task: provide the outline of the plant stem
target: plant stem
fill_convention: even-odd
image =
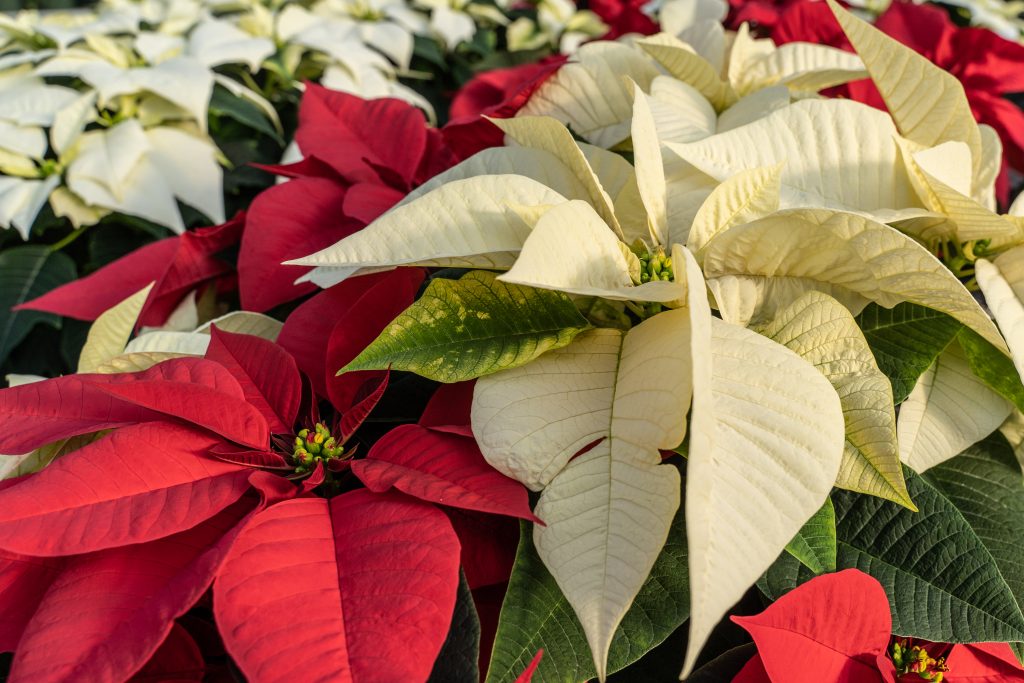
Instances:
[[[87,226],[81,226],[83,227],[73,229],[72,232],[54,244],[49,247],[51,252],[57,252],[65,248],[77,239],[80,235],[86,231]]]

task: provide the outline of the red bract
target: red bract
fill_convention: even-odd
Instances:
[[[888,600],[884,590],[877,580],[854,568],[815,578],[780,598],[759,615],[731,619],[749,632],[759,651],[734,679],[734,683],[817,683],[822,680],[840,683],[893,683],[906,680],[924,680],[916,673],[904,678],[906,655],[896,655],[890,644],[891,618]],[[974,681],[1024,681],[1024,673],[1007,644],[947,645],[898,638],[894,640],[907,652],[923,649],[938,661],[929,662],[929,671],[943,671],[943,681],[950,683]],[[948,652],[948,659],[940,659]]]
[[[515,115],[539,86],[567,61],[566,56],[551,56],[535,64],[527,64],[484,72],[476,76],[462,87],[452,100],[449,112],[449,121],[443,129],[444,137],[448,145],[462,160],[484,149],[503,145],[504,133],[484,118],[509,118]]]
[[[405,470],[362,475],[378,490],[353,490],[327,499],[311,496],[312,491],[339,492],[355,484],[343,445],[380,399],[387,383],[375,377],[372,391],[364,392],[365,376],[331,429],[321,423],[293,434],[304,405],[318,421],[317,401],[303,394],[298,364],[284,348],[259,338],[214,330],[206,358],[176,358],[142,372],[115,375],[74,375],[0,391],[0,452],[21,452],[69,435],[114,430],[92,443],[61,458],[40,472],[0,486],[0,649],[15,649],[10,681],[125,681],[145,666],[193,681],[200,675],[195,649],[173,626],[213,585],[214,610],[226,647],[252,682],[295,680],[386,681],[426,679],[446,637],[455,602],[462,551],[458,535],[445,513],[396,489],[443,504],[529,516],[525,489],[488,468],[467,438],[437,431],[440,447],[414,458],[418,441],[401,454],[393,451],[405,431],[386,437],[376,460]],[[348,309],[357,312],[363,300],[388,310],[382,291],[401,291],[400,301],[411,300],[424,273],[411,269],[361,279],[363,288],[349,285],[345,291],[361,293]],[[371,340],[387,322],[364,312],[341,319],[351,340]],[[333,329],[319,337],[319,362],[326,374]]]
[[[419,420],[419,424],[437,431],[447,432],[469,437],[473,436],[470,426],[472,398],[476,380],[472,380],[450,384],[444,384],[437,389],[425,408]]]
[[[377,495],[361,489],[326,500],[313,497],[287,501],[259,513],[237,541],[214,586],[214,608],[228,650],[250,680],[263,682],[307,680],[338,681],[425,681],[447,633],[457,594],[459,543],[442,512],[397,494]]]
[[[590,0],[588,7],[598,15],[610,28],[608,32],[603,38],[607,40],[612,40],[629,33],[639,33],[645,35],[655,34],[659,31],[658,24],[643,12],[643,7],[648,4],[649,0]]]
[[[353,463],[353,472],[370,490],[381,492],[394,488],[419,499],[460,508],[516,517],[539,522],[530,509],[526,491],[519,483],[499,473],[486,463],[474,439],[440,432],[417,425],[404,425],[393,430],[378,441],[364,459]]]
[[[349,279],[318,294],[302,304],[286,319],[277,342],[296,359],[298,366],[310,379],[317,394],[329,398],[340,411],[345,412],[367,385],[375,386],[384,373],[380,371],[363,371],[337,376],[336,371],[355,358],[398,314],[412,303],[425,275],[424,269],[402,268],[392,271]]]
[[[957,27],[943,10],[927,5],[895,0],[875,23],[877,28],[921,54],[960,80],[976,120],[994,127],[1003,144],[1005,160],[1015,169],[1024,171],[1024,113],[1003,96],[1024,90],[1024,46],[1007,40],[986,29]],[[829,8],[822,2],[798,2],[789,5],[781,15],[772,35],[776,42],[807,41],[850,49]],[[884,102],[872,83],[866,80],[851,83],[837,91],[844,96],[884,109]]]
[[[190,292],[205,286],[230,286],[233,282],[232,267],[217,255],[238,242],[245,220],[244,214],[240,213],[220,226],[202,228],[144,246],[87,276],[55,289],[18,307],[22,309],[45,311],[82,320],[94,320],[102,313],[152,282],[156,282],[138,319],[141,325],[158,326],[164,324],[170,314]]]
[[[770,32],[777,27],[780,20],[780,15],[788,8],[792,6],[813,3],[797,0],[729,0],[729,12],[724,24],[728,29],[736,30],[745,22]]]
[[[457,162],[437,129],[428,127],[421,111],[402,101],[391,99],[366,100],[309,83],[300,108],[296,140],[307,159],[295,165],[276,169],[294,178],[261,193],[249,209],[239,257],[239,272],[242,307],[262,312],[315,290],[311,283],[293,284],[310,269],[280,266],[282,262],[318,251],[359,230],[400,200],[409,190]]]
[[[202,681],[205,673],[205,665],[201,650],[189,632],[176,622],[167,638],[150,660],[132,680],[141,683],[145,681]]]
[[[244,500],[194,528],[148,543],[129,545],[69,558],[63,570],[52,582],[19,641],[12,667],[11,682],[70,680],[120,681],[144,665],[170,632],[174,619],[187,611],[208,588],[243,519],[254,505]]]
[[[541,649],[535,655],[525,670],[516,679],[515,683],[531,683],[533,675],[540,663],[545,650]]]

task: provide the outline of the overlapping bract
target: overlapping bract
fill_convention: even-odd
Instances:
[[[1004,250],[1017,241],[1017,221],[991,211],[997,150],[974,121],[955,80],[837,8],[841,21],[865,61],[809,45],[775,46],[739,31],[724,71],[713,47],[696,48],[668,35],[587,46],[532,94],[514,119],[494,122],[507,133],[507,147],[479,153],[432,180],[360,232],[296,263],[351,274],[395,266],[456,266],[505,270],[498,280],[584,297],[595,329],[532,361],[479,379],[474,398],[472,427],[485,457],[500,470],[542,492],[536,511],[548,526],[534,528],[537,550],[579,616],[601,676],[612,635],[654,560],[676,506],[674,472],[652,455],[688,435],[686,503],[692,606],[687,672],[711,629],[821,506],[833,484],[912,506],[899,459],[923,469],[951,457],[996,427],[1009,411],[1000,391],[965,358],[960,375],[978,387],[972,395],[939,365],[950,391],[928,392],[938,376],[925,373],[897,423],[891,390],[854,318],[867,306],[921,305],[947,315],[976,337],[974,350],[1007,355],[1005,339],[952,269],[948,243]],[[891,116],[853,102],[816,99],[814,92],[864,75],[865,66],[890,104]],[[921,72],[924,90],[915,95],[886,63]],[[958,406],[993,397],[972,410],[988,420],[970,425],[939,397]],[[633,151],[632,166],[603,150],[625,144]],[[951,173],[951,159],[962,159],[970,171],[964,178]],[[938,109],[921,117],[925,92]],[[941,358],[964,358],[959,343]],[[978,281],[994,280],[981,261]],[[379,347],[375,363],[387,362],[387,346]],[[578,143],[555,119],[586,141]],[[430,324],[459,324],[452,316]]]
[[[912,472],[939,465],[997,428],[1024,400],[1020,377],[996,377],[1024,352],[1016,258],[1024,238],[1018,216],[996,214],[992,191],[1000,150],[990,130],[976,125],[957,81],[832,5],[860,57],[803,43],[776,47],[741,28],[728,47],[722,30],[590,44],[546,82],[524,86],[519,114],[487,124],[506,133],[506,146],[478,152],[449,169],[458,151],[410,109],[387,99],[364,107],[311,86],[299,142],[308,158],[285,171],[298,177],[264,195],[262,229],[243,238],[243,303],[262,310],[314,291],[309,283],[294,288],[274,259],[314,268],[307,279],[330,288],[302,303],[269,341],[222,332],[146,333],[123,348],[149,289],[99,319],[82,358],[82,370],[138,368],[132,375],[76,375],[0,393],[0,415],[13,430],[3,445],[24,455],[25,470],[54,464],[0,492],[8,577],[26,593],[0,634],[30,643],[16,662],[18,676],[86,663],[107,634],[91,630],[68,664],[37,654],[67,630],[39,622],[57,609],[40,593],[48,587],[62,600],[62,556],[86,557],[85,583],[125,552],[188,538],[203,561],[189,592],[157,595],[161,609],[178,615],[212,581],[229,652],[253,680],[288,680],[307,641],[328,652],[303,672],[331,679],[428,678],[456,601],[509,575],[498,554],[472,557],[469,542],[493,549],[486,514],[528,519],[536,554],[581,625],[598,677],[604,679],[629,610],[685,523],[690,598],[671,618],[690,617],[686,675],[720,620],[756,581],[791,555],[816,572],[866,558],[869,571],[904,583],[893,610],[906,609],[908,583],[969,614],[994,638],[1017,638],[1024,623],[999,563],[956,510]],[[340,410],[343,441],[385,393],[389,367],[445,382],[478,381],[441,390],[420,421],[388,432],[360,460],[333,464],[370,488],[321,498],[308,495],[328,477],[324,460],[299,489],[272,474],[296,464],[269,446],[271,435],[291,435],[304,398],[298,370],[308,373],[313,390]],[[876,506],[878,518],[910,515],[940,509],[970,554],[971,580],[990,587],[981,597],[941,575],[945,564],[903,567],[896,555],[939,551],[919,522],[878,552],[873,538],[849,540],[851,508]],[[804,644],[803,656],[828,672],[876,664],[881,621],[873,614],[835,637],[813,638],[792,623],[781,640]],[[892,114],[816,93],[870,73]],[[770,677],[792,663],[761,643],[779,624],[767,617],[747,620],[763,650],[746,675]],[[114,659],[119,673],[138,669],[168,631],[166,619]],[[276,637],[293,614],[293,591],[311,598],[301,636]],[[893,325],[912,327],[896,350],[881,348],[881,314],[891,308]],[[372,639],[374,611],[401,614],[387,641]],[[844,614],[855,596],[879,592],[864,578],[832,599]],[[121,486],[132,448],[158,451]],[[366,136],[377,119],[388,121],[396,137]],[[231,528],[211,544],[192,539],[217,525]],[[938,628],[928,615],[901,620],[909,629]],[[103,428],[115,431],[90,443],[45,441],[83,438]],[[971,293],[974,276],[999,327]],[[464,509],[447,515],[410,497]],[[929,336],[914,324],[938,320],[941,334]],[[821,532],[810,555],[795,545]],[[27,556],[42,557],[36,574],[24,569]],[[531,512],[524,486],[540,494]],[[150,594],[132,583],[129,600]],[[457,592],[459,562],[467,579]]]
[[[338,680],[427,678],[451,623],[462,561],[461,535],[478,551],[471,529],[480,512],[533,518],[522,485],[492,470],[460,424],[469,418],[440,412],[417,432],[417,442],[434,441],[436,449],[457,459],[446,466],[411,460],[382,441],[357,472],[371,487],[326,499],[309,495],[325,478],[328,465],[343,473],[349,461],[321,461],[304,482],[294,484],[296,462],[273,446],[272,434],[292,440],[309,405],[296,359],[281,346],[259,336],[208,329],[204,358],[187,352],[134,373],[110,372],[110,366],[166,351],[125,351],[151,286],[99,316],[82,355],[83,374],[33,382],[0,392],[0,420],[5,426],[0,449],[11,454],[39,447],[35,461],[20,463],[29,475],[2,484],[6,515],[0,581],[6,616],[0,620],[0,647],[17,651],[10,675],[15,681],[126,680],[141,669],[159,672],[162,642],[176,634],[174,620],[193,607],[212,585],[216,617],[228,651],[252,680],[289,680],[293,653],[315,644],[322,666],[318,675]],[[285,329],[270,331],[287,339],[323,306],[350,305],[355,317],[296,349],[304,369],[349,360],[412,298],[422,273],[405,270],[359,280],[310,300]],[[387,383],[375,373],[320,388],[322,395],[340,400],[337,432],[344,443],[378,402]],[[294,585],[316,595],[325,620],[293,609]],[[224,320],[237,328],[268,331],[265,319],[244,313]],[[358,311],[382,303],[384,294],[401,305],[374,318]],[[467,510],[458,525],[430,502]],[[179,341],[158,331],[136,338],[158,337],[154,349]],[[369,381],[378,388],[366,398],[360,391]],[[306,642],[280,633],[305,632]]]

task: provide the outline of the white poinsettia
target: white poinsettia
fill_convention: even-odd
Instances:
[[[470,0],[414,0],[414,6],[429,11],[431,33],[441,40],[448,50],[453,50],[461,43],[471,41],[476,33],[478,23],[494,25],[505,25],[510,21],[498,8],[481,3],[475,3]]]
[[[87,204],[142,217],[181,233],[185,228],[176,204],[176,198],[199,210],[215,223],[224,222],[223,194],[221,188],[222,173],[217,158],[217,149],[204,138],[173,127],[159,127],[144,129],[135,119],[127,119],[107,129],[84,132],[76,143],[75,153],[66,171],[68,188]]]
[[[599,37],[607,33],[609,27],[591,10],[580,10],[572,0],[541,0],[537,5],[537,21],[527,17],[520,17],[507,26],[507,39],[510,51],[531,50],[546,46],[555,46],[562,54],[573,54],[583,42]]]
[[[16,228],[26,240],[37,215],[45,204],[50,194],[60,183],[60,176],[54,175],[46,159],[48,145],[46,129],[52,126],[56,117],[73,105],[78,96],[75,91],[61,86],[49,85],[38,78],[27,77],[6,83],[0,90],[0,170],[4,175],[0,176],[0,226]]]
[[[230,64],[243,64],[253,72],[258,71],[264,60],[275,52],[275,46],[269,38],[251,36],[229,21],[210,18],[204,18],[188,34],[186,54],[210,68]]]
[[[656,20],[663,32],[673,35],[692,46],[698,53],[719,69],[722,68],[726,50],[725,32],[722,24],[728,12],[728,4],[723,0],[655,0],[644,7],[656,16]]]
[[[824,88],[865,76],[859,57],[832,48],[804,43],[791,43],[778,48],[769,40],[753,40],[745,27],[734,38],[727,59],[724,52],[712,44],[703,48],[707,57],[694,47],[667,32],[637,40],[635,44],[598,42],[582,46],[572,60],[537,89],[520,111],[520,115],[550,115],[560,120],[590,143],[610,148],[628,137],[632,98],[628,79],[656,99],[655,113],[661,127],[683,125],[689,132],[685,139],[697,139],[714,134],[721,128],[734,127],[790,102],[791,96],[812,94]],[[779,85],[766,96],[761,91]],[[660,77],[661,83],[656,89],[653,82]]]
[[[199,60],[189,57],[173,57],[154,66],[141,66],[119,65],[103,59],[76,57],[59,56],[44,63],[36,68],[37,75],[48,77],[62,76],[80,78],[96,90],[101,108],[121,96],[137,95],[141,93],[156,95],[184,111],[202,131],[206,129],[209,100],[213,90],[214,78],[212,71]]]
[[[986,28],[1008,40],[1019,42],[1024,36],[1024,21],[1020,18],[1024,10],[1024,2],[1016,0],[943,0],[943,4],[962,8],[970,17],[971,25]]]
[[[91,224],[113,210],[138,215],[178,231],[185,229],[176,202],[180,199],[215,221],[223,220],[220,154],[206,132],[210,100],[216,83],[256,105],[276,124],[278,116],[268,102],[246,86],[212,70],[230,64],[254,71],[275,49],[271,40],[249,35],[229,21],[213,18],[198,3],[170,2],[153,6],[128,3],[92,11],[47,14],[43,21],[28,13],[0,23],[0,33],[8,36],[8,53],[0,58],[0,190],[0,226],[18,228],[26,237],[39,211],[48,199],[56,215],[67,217],[75,227]],[[143,23],[157,30],[139,30]]]
[[[524,146],[484,150],[421,186],[365,229],[316,254],[296,260],[296,264],[317,266],[310,278],[319,283],[335,282],[354,274],[404,264],[438,264],[506,269],[511,266],[535,223],[547,209],[574,199],[580,200],[618,235],[644,236],[647,232],[643,208],[628,189],[636,185],[632,167],[620,157],[595,148],[583,149],[575,143],[567,130],[552,119],[513,119],[496,122]],[[420,223],[424,211],[436,218],[414,229],[412,221]],[[618,214],[631,214],[624,226]]]
[[[363,42],[388,56],[400,70],[408,70],[413,51],[414,35],[429,35],[428,21],[423,14],[414,10],[408,3],[396,0],[322,0],[314,6],[314,13],[324,16],[345,16],[359,22],[359,31]]]

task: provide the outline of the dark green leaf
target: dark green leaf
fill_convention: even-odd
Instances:
[[[442,45],[435,39],[430,37],[419,35],[414,35],[414,40],[413,55],[428,62],[433,65],[447,70],[447,62]]]
[[[957,456],[927,471],[923,477],[954,504],[991,554],[1007,584],[1020,605],[1024,599],[1024,478],[1011,446],[1001,434],[997,432]]]
[[[821,509],[811,517],[800,531],[786,547],[786,551],[817,574],[835,571],[837,553],[835,512],[831,499],[827,499]]]
[[[241,97],[236,96],[221,85],[215,85],[208,109],[212,116],[226,116],[251,129],[269,136],[283,146],[284,141],[281,137],[280,133],[259,106]]]
[[[71,258],[61,252],[51,252],[48,247],[40,245],[23,245],[0,252],[0,365],[13,348],[23,340],[33,326],[43,323],[59,328],[62,319],[54,314],[32,311],[12,312],[11,308],[43,294],[74,279],[76,275],[75,265]]]
[[[748,643],[729,650],[695,671],[686,679],[688,683],[718,683],[732,680],[749,661],[758,653],[754,643]]]
[[[892,383],[895,404],[900,404],[907,398],[918,379],[956,336],[962,327],[961,323],[942,313],[912,303],[902,303],[889,310],[873,303],[866,307],[857,320],[874,354],[879,367]]]
[[[479,670],[479,656],[481,628],[472,593],[464,575],[461,571],[456,604],[448,634],[432,670],[428,683],[478,683],[480,677]]]
[[[523,522],[517,556],[500,616],[487,683],[508,683],[514,680],[530,661],[537,650],[543,648],[545,654],[533,678],[534,683],[577,683],[594,678],[596,674],[585,635],[570,605],[537,554],[532,541],[532,525]],[[667,542],[655,563],[649,576],[615,634],[608,657],[608,672],[616,672],[638,660],[672,633],[689,615],[689,587],[684,514],[681,508],[673,521]]]
[[[1024,618],[998,564],[977,533],[951,501],[923,478],[905,467],[908,488],[920,511],[916,513],[881,499],[845,491],[835,491],[832,497],[837,514],[838,569],[857,568],[877,578],[889,596],[894,634],[922,638],[938,642],[1004,642],[1024,640]],[[815,575],[784,553],[758,585],[773,600]]]
[[[757,583],[757,587],[767,598],[774,601],[786,593],[811,579],[815,578],[816,574],[787,552],[783,552]]]
[[[339,372],[389,368],[407,371],[441,382],[458,382],[526,364],[545,352],[568,345],[576,335],[590,326],[568,297],[558,292],[504,283],[495,279],[495,274],[476,270],[457,280],[434,279],[420,298],[394,320],[362,353]]]

